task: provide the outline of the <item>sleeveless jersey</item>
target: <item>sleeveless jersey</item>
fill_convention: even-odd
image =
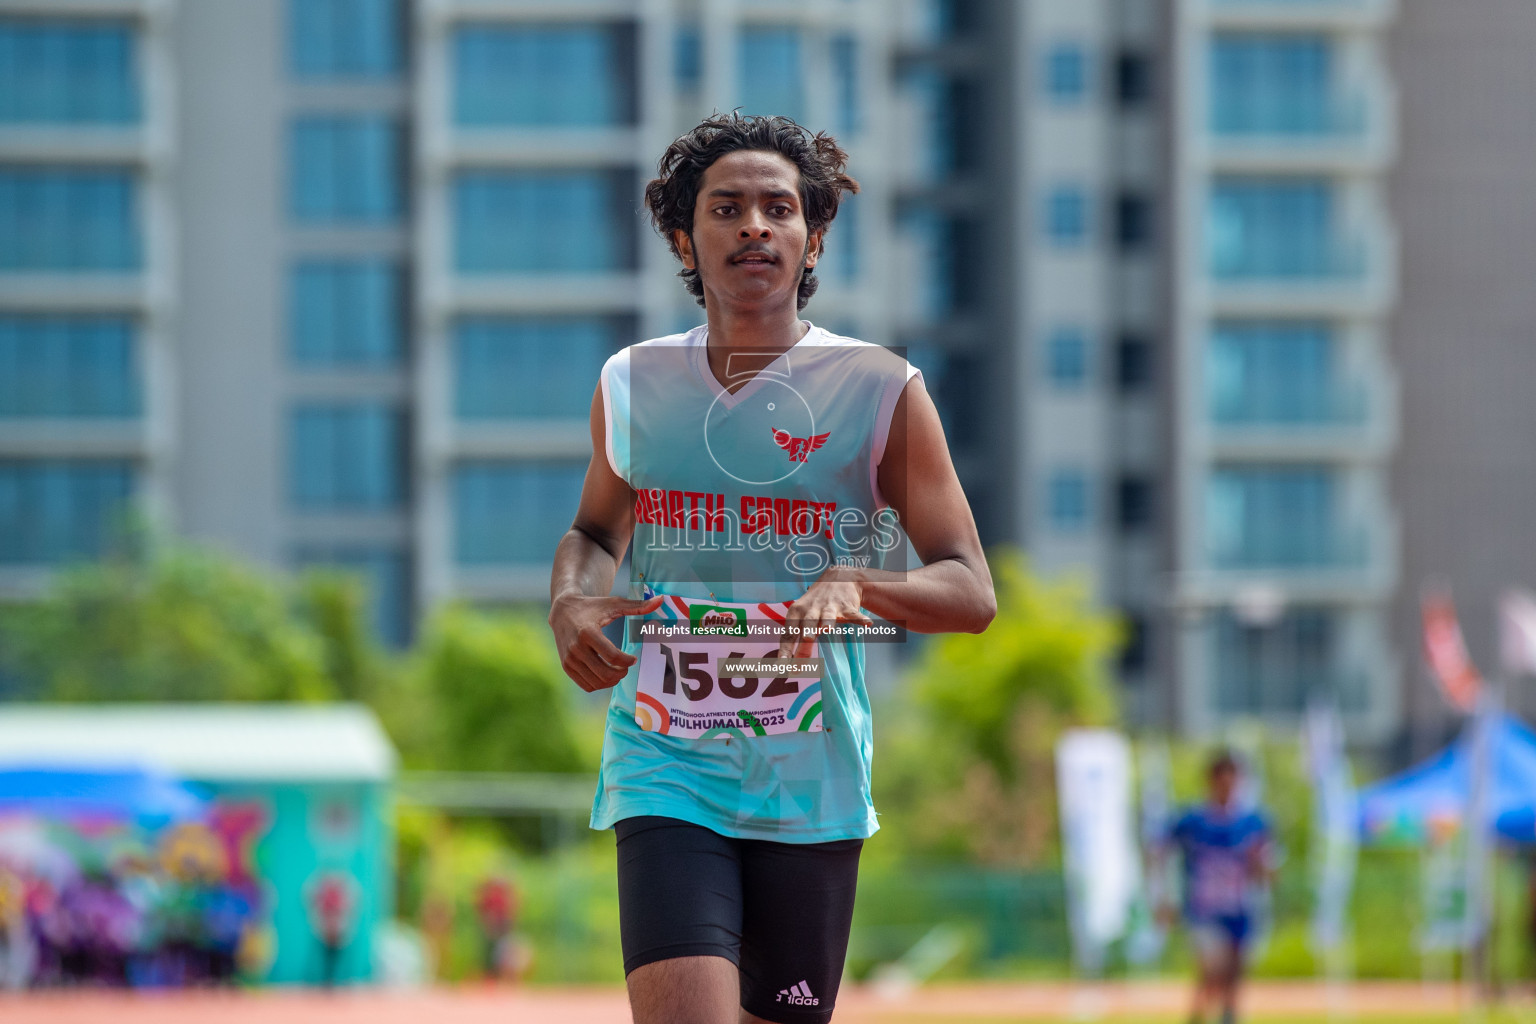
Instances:
[[[823,667],[819,680],[773,680],[766,690],[790,691],[765,729],[744,712],[739,722],[660,707],[645,690],[663,669],[678,704],[673,652],[638,634],[658,624],[681,628],[717,617],[770,624],[817,579],[832,559],[855,565],[905,567],[904,538],[879,490],[876,474],[899,395],[917,370],[888,350],[808,326],[805,336],[762,368],[766,357],[728,359],[727,375],[751,378],[733,394],[721,385],[708,364],[706,327],[630,346],[607,361],[601,379],[608,462],[636,493],[630,596],[664,595],[663,607],[651,616],[626,619],[624,650],[640,660],[612,690],[591,827],[602,830],[627,817],[656,814],[685,820],[728,836],[805,844],[869,836],[878,828],[870,794],[872,737],[862,641],[845,638],[817,640]],[[690,677],[721,701],[727,680],[703,678],[715,663],[713,652],[680,667]]]

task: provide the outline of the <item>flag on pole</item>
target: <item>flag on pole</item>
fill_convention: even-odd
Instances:
[[[1446,699],[1461,712],[1471,712],[1477,704],[1478,694],[1482,687],[1482,680],[1469,655],[1449,591],[1444,589],[1425,590],[1421,598],[1424,656],[1432,674]]]
[[[1524,589],[1510,589],[1502,595],[1499,607],[1501,661],[1505,672],[1511,676],[1536,675],[1536,597]]]

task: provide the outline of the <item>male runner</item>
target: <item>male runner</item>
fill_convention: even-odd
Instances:
[[[637,1024],[829,1021],[843,968],[861,843],[878,828],[870,798],[871,733],[862,643],[846,633],[880,619],[922,632],[983,631],[996,612],[991,580],[968,505],[952,466],[937,413],[917,371],[886,349],[830,334],[798,317],[817,285],[813,273],[843,193],[858,190],[836,141],[785,119],[731,115],[709,118],[670,145],[645,196],[653,222],[682,264],[684,284],[705,308],[706,325],[627,348],[606,364],[590,408],[593,451],[576,519],[555,552],[550,620],[564,669],[583,690],[613,688],[592,825],[617,831],[622,942],[632,1010]],[[900,537],[897,520],[923,564],[913,571],[878,568]],[[608,596],[631,539],[631,598]],[[604,625],[631,616],[622,651],[602,635]],[[732,672],[721,658],[761,658],[757,670]]]
[[[1253,898],[1258,886],[1268,881],[1272,870],[1271,826],[1257,809],[1240,807],[1236,798],[1239,768],[1236,758],[1228,751],[1219,751],[1207,767],[1208,799],[1204,806],[1190,809],[1170,829],[1168,845],[1183,855],[1185,921],[1200,964],[1190,1017],[1192,1024],[1203,1021],[1210,1002],[1220,1003],[1222,1024],[1233,1024],[1248,948],[1255,928]]]

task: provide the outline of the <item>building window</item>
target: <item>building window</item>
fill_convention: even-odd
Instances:
[[[1122,610],[1121,618],[1124,628],[1124,636],[1118,656],[1118,666],[1120,673],[1128,675],[1138,675],[1146,671],[1150,664],[1149,637],[1149,623],[1147,615],[1139,611]]]
[[[1051,47],[1047,52],[1044,65],[1046,94],[1056,103],[1073,103],[1083,100],[1088,92],[1088,57],[1084,47],[1076,43],[1060,43]]]
[[[133,321],[119,317],[0,315],[0,417],[134,417],[141,413],[141,389]]]
[[[461,565],[547,565],[552,559],[556,545],[569,527],[577,509],[586,468],[584,463],[553,463],[477,460],[464,462],[455,469],[453,483],[455,561]]]
[[[703,72],[702,39],[699,27],[695,24],[689,23],[679,25],[674,38],[673,55],[673,72],[678,88],[684,91],[694,91],[701,87]]]
[[[1151,101],[1153,89],[1153,68],[1151,55],[1137,51],[1126,51],[1117,55],[1115,69],[1115,87],[1117,104],[1123,109],[1131,109],[1145,106]]]
[[[862,128],[862,109],[860,100],[858,42],[852,35],[837,35],[831,41],[832,70],[834,79],[835,114],[835,130],[840,136],[847,137],[854,135]]]
[[[634,267],[635,218],[629,173],[585,169],[539,170],[464,171],[454,182],[455,268],[465,273],[568,273],[618,271]]]
[[[1207,358],[1206,379],[1211,417],[1219,423],[1308,423],[1329,422],[1353,412],[1363,413],[1363,402],[1352,409],[1335,386],[1333,330],[1328,323],[1311,321],[1237,322],[1220,322],[1213,332]]]
[[[96,272],[136,270],[142,265],[136,178],[128,169],[29,165],[0,168],[0,271]]]
[[[1075,185],[1062,185],[1051,190],[1046,200],[1046,234],[1050,241],[1059,246],[1078,246],[1086,240],[1088,232],[1088,199],[1084,189]]]
[[[402,134],[398,122],[385,115],[328,115],[299,117],[292,126],[290,158],[291,211],[297,220],[310,224],[380,224],[397,222],[404,209]]]
[[[295,77],[320,79],[394,76],[403,69],[404,17],[400,0],[289,0],[290,60]]]
[[[739,41],[738,68],[738,90],[744,115],[782,115],[801,123],[805,122],[805,96],[800,32],[791,28],[763,27],[742,29]]]
[[[0,565],[55,565],[78,559],[94,559],[106,554],[128,524],[124,522],[134,485],[134,468],[126,460],[66,459],[0,459]]]
[[[1077,327],[1061,327],[1052,331],[1047,342],[1047,376],[1055,387],[1066,390],[1077,390],[1085,384],[1088,376],[1088,344],[1085,332]]]
[[[293,506],[305,512],[340,512],[385,511],[399,508],[405,500],[406,466],[405,428],[402,414],[391,405],[375,402],[302,403],[292,411],[290,442],[290,493]]]
[[[1144,531],[1154,524],[1154,484],[1142,476],[1123,476],[1117,481],[1116,498],[1116,523],[1121,532],[1130,533]]]
[[[302,545],[294,550],[293,561],[296,567],[303,569],[323,568],[353,574],[359,579],[366,592],[368,614],[376,635],[395,648],[404,647],[410,640],[412,617],[409,562],[406,552],[385,546],[338,544],[334,545]]]
[[[1210,558],[1215,568],[1320,567],[1348,565],[1364,550],[1351,551],[1335,531],[1335,494],[1333,473],[1323,465],[1281,465],[1226,466],[1216,469],[1208,479],[1206,533]]]
[[[1219,134],[1314,134],[1328,131],[1332,126],[1331,45],[1324,35],[1275,34],[1218,34],[1212,38],[1210,53],[1210,129]]]
[[[518,25],[476,24],[461,26],[454,33],[454,121],[466,126],[592,127],[634,123],[634,98],[638,91],[635,57],[635,32],[628,26],[609,24],[555,23]]]
[[[1352,272],[1359,269],[1356,260],[1343,258],[1332,242],[1333,197],[1331,184],[1324,178],[1218,178],[1211,194],[1208,243],[1211,272],[1219,278],[1275,277],[1279,278],[1312,277]]]
[[[1153,347],[1149,338],[1135,334],[1124,334],[1118,339],[1116,347],[1116,384],[1121,393],[1131,393],[1144,390],[1152,384],[1154,374],[1153,367]]]
[[[1115,237],[1118,248],[1123,252],[1133,252],[1145,249],[1152,242],[1152,202],[1148,197],[1134,193],[1122,193],[1116,198],[1115,217]]]
[[[608,319],[477,317],[460,320],[455,329],[455,413],[463,420],[542,418],[550,417],[586,419],[603,364],[623,344],[619,324]]]
[[[957,230],[954,222],[929,206],[905,209],[898,217],[897,230],[916,251],[913,305],[918,318],[927,323],[935,323],[945,318],[955,309],[959,295],[960,266],[955,246]]]
[[[834,223],[829,228],[824,238],[823,254],[818,264],[818,271],[825,274],[828,270],[841,281],[850,282],[856,280],[860,271],[859,202],[855,195],[845,195],[839,205]]]
[[[296,364],[308,367],[387,367],[401,364],[404,352],[403,269],[390,260],[362,259],[358,260],[304,260],[293,268],[290,285],[290,327],[291,351]]]
[[[1248,624],[1232,611],[1224,609],[1216,615],[1212,630],[1214,650],[1214,685],[1218,710],[1227,713],[1300,713],[1312,697],[1325,695],[1337,699],[1344,710],[1363,711],[1365,688],[1341,672],[1337,654],[1337,611],[1317,606],[1289,608],[1276,623]]]
[[[959,166],[958,129],[950,84],[944,76],[932,68],[920,66],[901,70],[896,85],[903,98],[914,110],[918,128],[916,150],[907,156],[913,171],[923,183],[934,183]]]
[[[1079,469],[1061,469],[1052,473],[1048,481],[1047,508],[1048,520],[1052,529],[1064,533],[1080,533],[1090,525],[1089,481],[1086,473]]]
[[[141,119],[137,37],[130,22],[113,20],[0,18],[0,124],[130,124]]]

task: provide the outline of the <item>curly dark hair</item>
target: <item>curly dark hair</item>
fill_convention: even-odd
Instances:
[[[844,192],[857,194],[860,184],[844,171],[848,157],[833,137],[823,132],[812,133],[788,117],[732,114],[714,114],[671,143],[659,161],[658,176],[645,187],[645,201],[653,224],[676,256],[681,257],[673,233],[682,229],[691,239],[697,193],[705,171],[725,154],[742,150],[758,150],[781,154],[799,169],[801,204],[810,233],[824,230],[834,220]],[[813,270],[805,269],[798,285],[798,309],[803,310],[819,285]],[[700,306],[705,305],[703,285],[697,270],[683,269],[678,275]]]

